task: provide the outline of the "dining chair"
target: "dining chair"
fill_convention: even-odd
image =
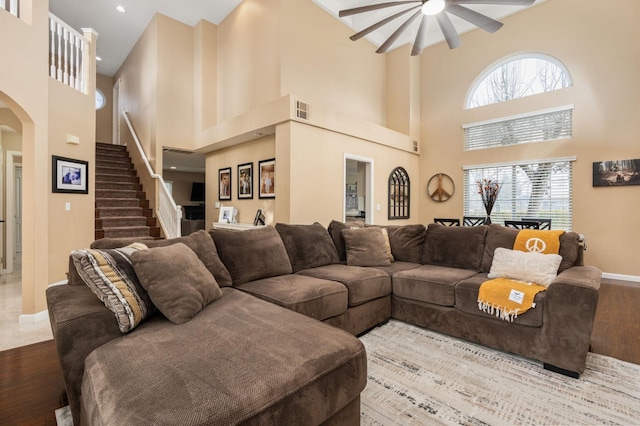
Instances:
[[[505,226],[520,229],[540,229],[540,226],[539,222],[531,221],[523,221],[509,220],[505,220],[504,222]]]
[[[460,226],[460,219],[454,218],[434,218],[434,223],[441,224],[447,226]]]
[[[538,222],[539,224],[539,229],[546,230],[550,230],[551,228],[551,223],[552,219],[548,218],[521,218],[522,221],[527,221]]]
[[[485,224],[486,218],[484,217],[464,216],[463,219],[463,226],[480,226]]]

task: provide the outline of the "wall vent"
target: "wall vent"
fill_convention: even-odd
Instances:
[[[414,152],[418,152],[418,142],[414,140],[413,143],[413,148]]]
[[[305,102],[300,101],[296,101],[296,117],[303,120],[309,120],[310,109],[309,105]]]

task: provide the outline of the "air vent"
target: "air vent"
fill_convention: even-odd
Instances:
[[[167,147],[163,147],[163,152],[169,152],[181,154],[185,154],[189,155],[195,153],[192,151],[184,150],[180,149]]]
[[[309,120],[309,106],[307,103],[300,101],[296,101],[296,117],[303,120]]]
[[[413,148],[414,152],[418,152],[418,142],[414,140],[413,143]]]

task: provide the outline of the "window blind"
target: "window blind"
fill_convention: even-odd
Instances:
[[[523,115],[507,117],[489,121],[464,125],[464,150],[470,150],[497,147],[525,143],[546,141],[572,137],[572,127],[573,105],[549,110],[539,111]]]
[[[501,186],[499,195],[492,211],[491,218],[493,223],[503,224],[505,220],[521,220],[525,218],[534,218],[551,219],[552,229],[572,230],[572,163],[576,157],[553,159],[465,167],[464,174],[465,181],[464,190],[464,216],[485,216],[485,209],[478,191],[477,182],[483,179],[497,180]]]

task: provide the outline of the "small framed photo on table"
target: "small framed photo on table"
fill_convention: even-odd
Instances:
[[[52,158],[52,193],[69,193],[88,194],[88,162],[86,161],[62,157],[53,155]]]
[[[236,223],[237,219],[237,210],[233,207],[221,207],[220,209],[218,222],[221,223]]]
[[[265,160],[259,161],[259,199],[270,198],[275,198],[275,186],[276,180],[275,159]]]

